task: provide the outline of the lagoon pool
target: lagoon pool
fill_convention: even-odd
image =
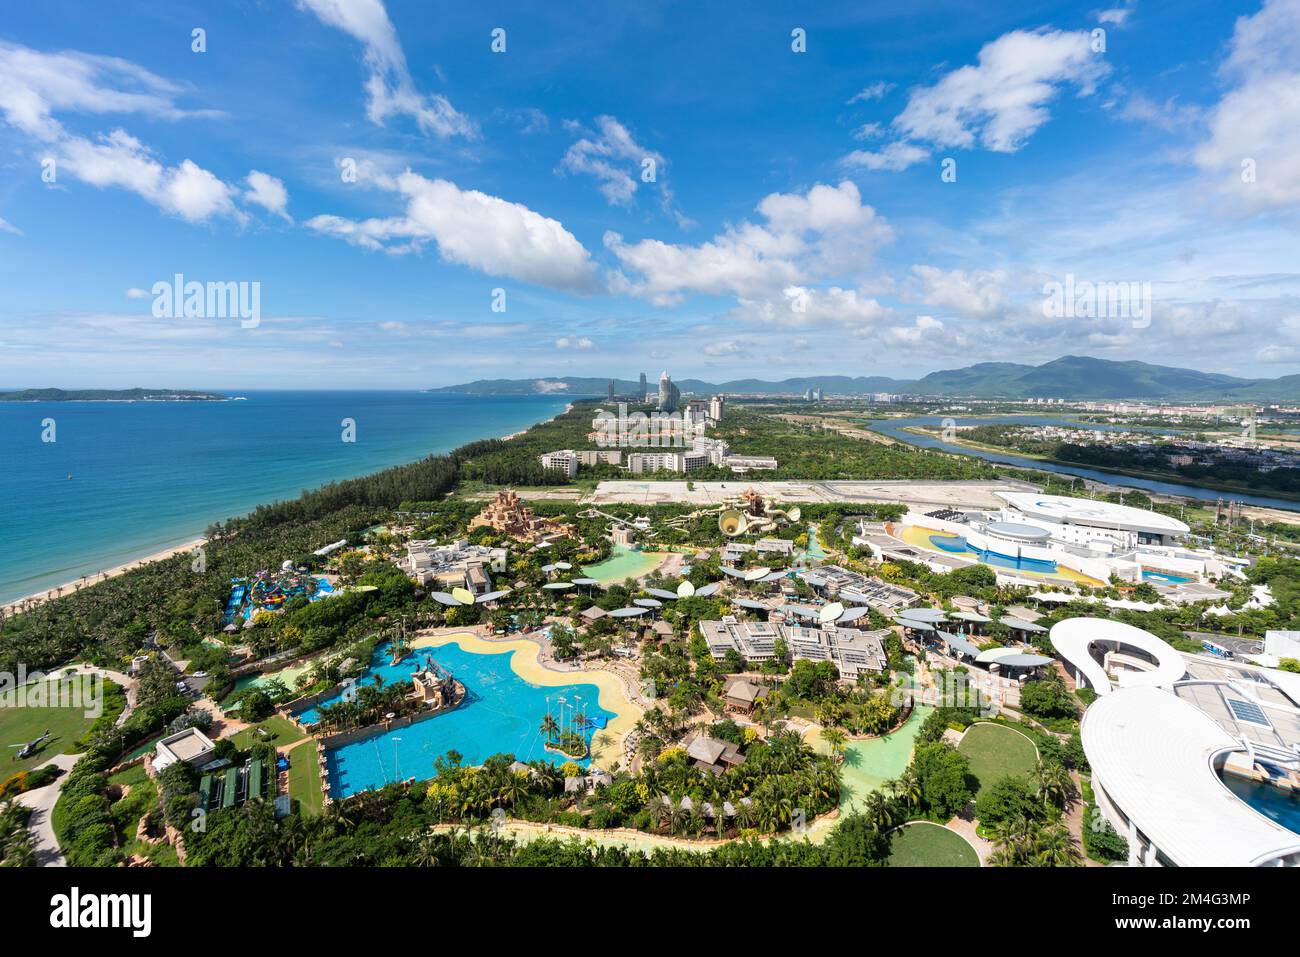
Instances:
[[[556,713],[560,696],[579,704],[582,711],[599,725],[616,717],[598,705],[599,690],[595,684],[582,683],[543,687],[526,682],[510,666],[512,651],[490,654],[470,653],[453,643],[434,648],[418,648],[398,666],[389,665],[385,645],[377,648],[363,682],[378,673],[384,681],[403,680],[428,657],[449,671],[468,688],[468,700],[457,709],[390,732],[382,732],[325,753],[332,796],[343,797],[410,777],[422,779],[434,776],[434,761],[453,749],[461,754],[464,765],[477,765],[496,753],[511,753],[520,761],[539,760],[563,763],[564,757],[546,750],[540,724],[548,708]],[[314,717],[314,708],[302,715],[304,722]]]
[[[620,583],[629,578],[639,578],[655,570],[663,561],[669,553],[661,552],[646,552],[634,547],[615,545],[610,558],[595,565],[583,567],[582,571],[585,576],[595,579],[603,585]]]

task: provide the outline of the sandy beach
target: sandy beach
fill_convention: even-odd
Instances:
[[[83,587],[117,576],[148,563],[167,559],[179,554],[186,553],[205,544],[206,538],[197,538],[186,543],[127,562],[101,572],[96,572],[52,588],[8,602],[1,606],[6,613],[14,612],[20,609],[26,610],[58,597],[72,593]]]
[[[629,697],[620,678],[610,672],[579,670],[559,672],[548,668],[540,662],[541,645],[534,640],[523,638],[488,640],[468,632],[421,636],[412,641],[411,648],[432,648],[454,643],[467,652],[479,654],[511,654],[510,667],[524,680],[536,685],[553,686],[581,683],[595,684],[599,690],[598,702],[601,707],[615,715],[605,730],[606,743],[593,743],[593,762],[607,768],[623,758],[623,741],[642,715],[642,711]]]

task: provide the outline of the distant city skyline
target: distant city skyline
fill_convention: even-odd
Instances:
[[[1038,364],[1070,353],[1268,379],[1300,372],[1300,1],[1054,4],[1045,12],[953,2],[872,11],[844,1],[806,12],[759,1],[739,17],[730,5],[592,5],[576,13],[528,4],[440,10],[435,21],[413,0],[285,0],[227,7],[179,0],[162,16],[131,2],[110,19],[68,0],[10,11],[0,33],[0,387],[257,389],[438,387],[479,379],[673,371],[676,381],[825,375],[910,377],[992,361]],[[199,284],[185,311],[174,277]]]

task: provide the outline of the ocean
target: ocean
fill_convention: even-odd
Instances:
[[[260,504],[297,496],[303,490],[447,451],[469,442],[518,432],[562,412],[568,400],[563,396],[471,396],[436,393],[263,391],[227,393],[244,399],[218,402],[92,402],[0,403],[0,602],[10,601],[198,538],[211,523],[244,514]],[[354,420],[355,442],[343,442],[344,418]]]

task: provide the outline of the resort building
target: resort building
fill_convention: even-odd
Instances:
[[[1285,793],[1300,790],[1300,676],[1205,656],[1180,653],[1154,634],[1110,620],[1079,618],[1061,622],[1051,628],[1051,642],[1077,676],[1099,694],[1082,719],[1081,738],[1091,769],[1097,806],[1129,845],[1129,864],[1151,866],[1300,866],[1300,835],[1274,820],[1287,814]]]
[[[505,573],[509,550],[469,544],[465,538],[447,544],[440,545],[430,540],[414,540],[407,543],[407,554],[398,560],[398,566],[414,581],[422,585],[438,584],[447,588],[463,586],[478,595],[491,590],[490,573]]]
[[[725,412],[725,404],[726,400],[724,395],[713,395],[709,400],[707,418],[708,424],[718,424],[723,420]]]
[[[160,772],[181,760],[196,768],[201,768],[213,761],[216,745],[204,732],[194,726],[166,737],[157,742],[152,763],[155,771]]]
[[[756,704],[768,697],[770,691],[767,687],[754,684],[743,678],[734,676],[728,679],[723,691],[723,699],[728,710],[748,715],[752,713]]]
[[[883,672],[887,665],[887,655],[882,644],[889,630],[867,631],[837,627],[814,628],[775,622],[741,622],[733,616],[727,616],[720,620],[701,620],[698,626],[714,660],[724,660],[730,651],[736,651],[750,665],[761,664],[776,657],[777,641],[784,643],[789,661],[807,660],[815,662],[829,661],[835,664],[841,679],[852,681],[865,674]]]
[[[688,757],[696,768],[716,775],[721,774],[729,768],[744,763],[745,759],[736,744],[716,739],[693,731],[682,742]]]
[[[864,605],[884,614],[891,615],[920,601],[919,596],[914,590],[901,586],[888,583],[836,565],[826,564],[812,570],[800,572],[799,576],[819,594],[830,599],[853,605]]]
[[[766,456],[738,455],[728,455],[725,461],[725,465],[737,474],[755,470],[774,470],[778,468],[778,463],[776,457]]]
[[[677,411],[680,403],[680,390],[671,380],[669,374],[664,370],[659,381],[658,408],[660,412],[670,413]]]
[[[664,451],[630,452],[627,457],[627,470],[634,474],[661,471],[670,471],[685,474],[710,466],[710,454],[706,451],[687,450],[689,451]]]
[[[562,472],[570,480],[576,477],[579,462],[577,457],[572,450],[562,450],[541,454],[540,463],[544,470]]]

